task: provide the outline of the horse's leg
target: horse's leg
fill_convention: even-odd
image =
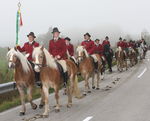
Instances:
[[[59,95],[59,89],[57,85],[56,84],[54,88],[55,92],[55,96],[56,102],[55,112],[59,112],[60,110]]]
[[[72,84],[71,87],[72,85],[71,90],[72,95],[73,95],[77,98],[82,98],[82,96],[80,90],[78,86],[78,79],[77,75],[74,75],[72,78],[73,82],[72,80]]]
[[[20,116],[25,115],[26,110],[25,103],[25,98],[24,100],[25,96],[24,90],[21,86],[17,86],[20,96],[22,106],[22,110],[20,112]]]
[[[68,87],[67,85],[67,90],[68,102],[67,106],[69,109],[72,105],[72,98],[71,85],[69,85]],[[70,81],[70,83],[71,83],[71,82]]]
[[[49,109],[49,98],[48,100],[49,96],[49,87],[44,85],[42,87],[44,95],[45,103],[45,109],[43,115],[45,117],[49,116],[48,115]]]
[[[88,91],[90,94],[89,87],[89,82],[88,84],[89,75],[87,74],[84,75],[85,79],[84,77],[85,81],[85,88],[83,93],[85,96]]]
[[[37,106],[36,104],[32,102],[32,92],[33,88],[34,87],[30,86],[27,88],[28,100],[30,103],[33,110],[34,110],[38,107]]]
[[[44,99],[44,93],[42,88],[40,88],[41,98],[41,99],[40,103],[39,108],[43,108],[44,104],[45,106]]]
[[[93,73],[92,76],[92,89],[95,89],[95,82],[94,77],[95,79],[95,73]]]
[[[97,88],[95,89],[99,90],[100,86],[99,88],[100,78],[100,73],[98,71],[97,76]]]

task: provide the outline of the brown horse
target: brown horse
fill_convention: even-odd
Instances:
[[[124,67],[125,67],[127,71],[128,68],[127,66],[126,53],[124,51],[124,49],[123,51],[121,47],[118,47],[116,51],[115,56],[117,63],[117,67],[118,71],[122,72]]]
[[[128,54],[130,62],[130,66],[134,66],[137,62],[137,55],[136,51],[132,48],[130,46]]]
[[[100,60],[101,60],[99,55],[98,54],[94,54],[90,56],[87,52],[85,48],[82,46],[78,46],[76,50],[77,52],[77,58],[79,65],[79,71],[84,79],[85,80],[85,84],[84,95],[86,95],[86,94],[91,92],[90,89],[89,83],[89,79],[92,75],[92,88],[95,89],[95,85],[94,80],[96,74],[97,74],[96,87],[97,91],[99,89],[100,75],[100,65],[102,64]],[[97,61],[98,62],[97,67],[97,69],[99,70],[95,71],[94,61]]]
[[[20,115],[25,115],[26,110],[25,103],[25,94],[24,89],[27,89],[28,99],[29,103],[30,102],[32,109],[36,110],[37,106],[36,104],[32,102],[32,92],[35,80],[34,73],[34,72],[30,64],[25,56],[19,52],[16,48],[12,48],[11,50],[10,48],[7,54],[8,60],[9,64],[8,62],[8,67],[15,70],[14,78],[15,78],[17,88],[20,94],[21,102],[22,106],[22,110],[20,111]]]
[[[48,116],[49,108],[49,103],[48,99],[49,93],[49,89],[50,87],[54,89],[55,93],[56,104],[55,111],[57,111],[57,113],[60,109],[59,96],[59,91],[62,85],[63,83],[64,85],[64,81],[62,77],[62,73],[60,71],[58,67],[58,63],[56,61],[45,48],[41,47],[36,47],[33,52],[33,56],[35,67],[35,71],[39,72],[40,70],[40,76],[42,83],[43,86],[42,87],[44,93],[44,97],[43,101],[45,104],[45,110],[43,114],[43,116]],[[64,70],[68,72],[69,81],[67,85],[67,90],[68,102],[67,107],[71,107],[72,105],[72,97],[73,93],[74,93],[76,97],[80,97],[80,94],[77,83],[78,83],[77,76],[77,69],[75,65],[72,61],[68,60],[60,60],[59,62],[63,68]]]

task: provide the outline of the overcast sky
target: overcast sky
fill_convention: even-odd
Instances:
[[[122,33],[136,34],[137,36],[144,29],[150,30],[150,0],[20,0],[22,4],[21,8],[24,26],[21,28],[20,35],[21,43],[27,41],[26,35],[31,31],[35,32],[36,35],[46,33],[50,26],[56,27],[55,26],[59,27],[60,31],[64,34],[68,36],[74,36],[72,35],[80,36],[88,31],[94,33],[96,32],[99,36],[99,37],[103,38],[104,34],[112,34],[105,32],[111,29],[112,29],[110,32],[114,32],[113,31],[112,27],[115,28]],[[0,46],[13,46],[15,42],[15,33],[16,13],[18,0],[0,0],[0,29]],[[102,33],[99,31],[103,31],[103,36],[100,35]],[[122,35],[117,35],[120,36]]]

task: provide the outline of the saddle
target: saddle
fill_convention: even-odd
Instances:
[[[59,64],[56,60],[56,64],[58,69],[60,73],[62,78],[63,78],[64,82],[64,87],[66,87],[68,78],[68,72],[64,72],[64,70],[60,63]]]

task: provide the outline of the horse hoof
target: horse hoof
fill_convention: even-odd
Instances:
[[[40,104],[39,107],[41,110],[44,106],[44,104]]]
[[[33,104],[32,107],[33,110],[36,110],[37,109],[37,105],[35,104]]]
[[[67,104],[67,108],[71,108],[72,106],[72,104]]]
[[[91,91],[88,91],[88,93],[91,93]]]
[[[56,114],[57,113],[60,112],[60,109],[55,109]]]
[[[101,88],[96,88],[96,90],[99,90]]]
[[[95,89],[95,86],[93,86],[92,89]]]
[[[24,116],[25,114],[25,112],[20,112],[19,114],[20,116]]]
[[[83,96],[87,96],[86,92],[85,94],[84,92]]]
[[[48,118],[48,114],[44,114],[43,113],[42,118]]]

